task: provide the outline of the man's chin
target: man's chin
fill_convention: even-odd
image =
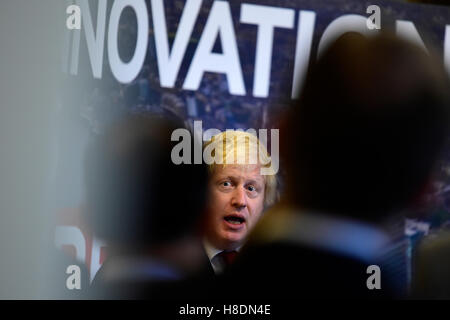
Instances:
[[[233,250],[243,245],[245,238],[245,233],[241,234],[235,234],[237,233],[229,234],[229,231],[226,236],[223,239],[224,246],[226,247],[225,250]]]

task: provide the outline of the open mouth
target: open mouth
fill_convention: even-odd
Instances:
[[[234,225],[240,225],[244,223],[245,221],[245,219],[241,217],[232,215],[234,216],[228,216],[224,217],[224,220]]]

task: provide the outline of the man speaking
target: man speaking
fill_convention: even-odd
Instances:
[[[260,218],[265,208],[275,203],[277,182],[275,173],[271,168],[271,159],[266,148],[255,135],[242,131],[226,131],[212,137],[204,146],[204,155],[210,155],[213,159],[209,165],[209,198],[206,214],[203,245],[215,273],[220,274],[231,263],[252,229]]]

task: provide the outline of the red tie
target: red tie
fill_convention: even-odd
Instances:
[[[225,267],[229,267],[232,264],[236,257],[237,253],[236,251],[223,251],[217,255],[222,258],[223,262],[224,260]]]

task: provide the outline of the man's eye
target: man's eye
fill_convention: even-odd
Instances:
[[[256,188],[255,187],[250,185],[251,186],[247,186],[247,190],[251,191],[252,192],[256,191]]]
[[[231,186],[231,182],[227,181],[223,182],[222,181],[222,186],[226,187],[230,187]]]

